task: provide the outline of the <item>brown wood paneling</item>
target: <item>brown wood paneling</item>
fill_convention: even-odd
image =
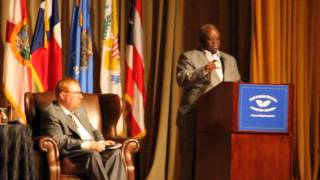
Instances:
[[[290,105],[288,118],[289,124],[288,133],[251,132],[239,132],[238,127],[237,113],[238,91],[239,85],[236,83],[222,83],[201,97],[198,102],[197,117],[195,156],[195,179],[200,180],[283,180],[290,180],[292,172],[292,128],[291,124],[292,112]],[[292,102],[291,95],[288,102]]]
[[[226,180],[230,179],[230,172],[231,166],[230,167],[231,158],[231,134],[224,133],[205,132],[201,133],[197,133],[196,152],[196,163],[195,180]]]
[[[291,136],[284,134],[285,135],[273,134],[232,134],[231,175],[231,180],[250,180],[254,179],[265,180],[289,180],[291,176],[292,156],[292,152],[291,148],[292,144]]]

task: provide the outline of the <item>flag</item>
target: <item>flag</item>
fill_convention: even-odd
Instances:
[[[118,36],[119,36],[118,17],[118,11],[117,0],[106,0],[105,13],[103,25],[103,33],[102,50],[102,54],[100,74],[100,85],[102,93],[111,93],[119,95],[122,103],[122,89],[121,84],[120,61],[120,56]],[[117,134],[123,136],[125,135],[124,126],[123,116],[121,115],[118,122],[117,127]]]
[[[144,121],[144,105],[145,99],[144,76],[144,61],[143,42],[142,15],[142,11],[141,0],[132,0],[129,23],[128,28],[127,40],[126,55],[126,77],[125,90],[126,112],[127,110],[126,118],[131,136],[137,138],[143,137],[146,133]]]
[[[34,91],[39,92],[50,90],[51,91],[55,89],[56,84],[62,77],[62,60],[61,37],[61,29],[58,11],[58,4],[57,0],[42,0],[39,11],[34,35],[31,47],[32,61],[31,60],[33,67],[32,78],[35,85],[34,87]]]
[[[6,38],[4,50],[3,78],[4,93],[10,104],[19,118],[21,119],[22,123],[26,123],[26,118],[24,112],[24,93],[32,90],[31,72],[30,53],[30,48],[28,34],[28,24],[26,6],[26,0],[10,0],[9,3],[9,13],[6,25]]]
[[[90,0],[74,0],[73,3],[72,15],[70,33],[68,53],[67,75],[74,78],[80,82],[80,86],[83,92],[92,93],[93,91],[93,60],[92,37],[92,32],[90,24]]]

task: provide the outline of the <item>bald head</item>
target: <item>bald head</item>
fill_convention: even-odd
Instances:
[[[204,24],[200,29],[199,40],[203,49],[205,49],[214,53],[215,52],[220,48],[220,35],[219,31],[214,25],[210,24]]]

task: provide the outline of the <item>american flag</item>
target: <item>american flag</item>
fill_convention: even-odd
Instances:
[[[126,57],[126,83],[125,89],[126,111],[127,111],[126,118],[129,128],[129,132],[132,137],[138,138],[142,138],[146,133],[144,121],[144,106],[145,98],[144,75],[144,60],[143,41],[142,16],[142,11],[141,0],[132,0],[128,30],[127,38]]]

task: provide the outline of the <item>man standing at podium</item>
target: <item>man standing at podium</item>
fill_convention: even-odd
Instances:
[[[185,52],[179,57],[179,61],[177,67],[177,84],[183,88],[183,92],[178,113],[177,124],[179,131],[181,155],[181,178],[184,180],[194,179],[194,146],[196,121],[196,112],[195,108],[196,106],[195,102],[199,97],[213,88],[223,81],[240,81],[240,76],[235,58],[232,56],[219,50],[220,46],[220,34],[217,28],[211,24],[204,24],[200,30],[199,39],[201,46],[201,48]]]

